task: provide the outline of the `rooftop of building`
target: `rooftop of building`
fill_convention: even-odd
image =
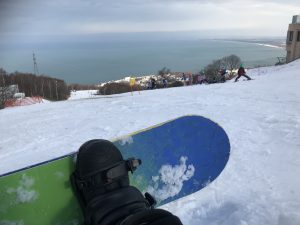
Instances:
[[[300,15],[294,15],[292,20],[292,24],[300,24]]]

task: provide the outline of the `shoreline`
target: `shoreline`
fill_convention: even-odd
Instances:
[[[284,56],[287,54],[281,45],[284,39],[278,39],[265,38],[263,39],[222,38],[218,39],[206,39],[186,41],[181,40],[168,43],[162,42],[157,42],[149,44],[146,42],[137,44],[122,42],[117,45],[109,43],[104,46],[103,43],[98,45],[93,45],[93,50],[83,44],[78,46],[74,46],[74,50],[70,53],[68,48],[59,49],[60,54],[58,55],[55,48],[49,52],[47,49],[41,49],[38,53],[39,58],[37,63],[42,74],[52,74],[48,76],[59,78],[65,80],[69,84],[96,84],[113,80],[117,80],[132,75],[136,76],[153,74],[163,67],[169,68],[173,71],[189,71],[195,73],[201,70],[214,60],[227,55],[234,54],[240,57],[245,64],[251,66],[274,65],[277,61],[276,56]],[[18,52],[4,52],[7,56],[5,70],[10,73],[18,71],[32,72],[32,63],[31,54],[25,49],[18,53],[20,59],[24,59],[25,64],[15,59]],[[61,63],[67,61],[69,63]]]
[[[224,41],[235,42],[246,43],[258,45],[268,47],[274,48],[285,49],[286,45],[285,40],[283,39],[279,39],[279,38],[277,39],[213,39],[220,41],[220,40]]]

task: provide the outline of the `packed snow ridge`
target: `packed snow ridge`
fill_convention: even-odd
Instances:
[[[8,108],[0,111],[0,160],[0,174],[4,173],[69,153],[77,151],[80,145],[86,141],[95,138],[112,139],[183,115],[194,114],[210,118],[224,128],[229,137],[231,145],[231,153],[229,161],[224,170],[218,178],[202,190],[163,207],[178,215],[185,225],[219,225],[300,225],[300,151],[300,60],[282,66],[251,69],[247,74],[255,80],[237,82],[229,81],[223,84],[203,85],[198,85],[138,92],[115,95],[78,98],[70,101],[58,102],[20,107]]]

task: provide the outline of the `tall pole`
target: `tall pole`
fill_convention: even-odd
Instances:
[[[33,55],[34,69],[34,75],[39,76],[39,73],[37,64],[35,54],[33,51]],[[41,84],[42,91],[42,95],[44,98],[44,83],[43,79],[45,78],[42,78],[42,86]],[[37,90],[36,91],[37,93]]]
[[[58,94],[57,83],[57,79],[56,82],[56,96],[58,102]]]
[[[34,69],[34,74],[38,76],[39,74],[39,73],[36,60],[35,54],[33,51],[33,55]]]

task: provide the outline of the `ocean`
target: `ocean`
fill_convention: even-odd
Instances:
[[[9,72],[19,71],[33,73],[34,71],[32,54],[35,53],[39,74],[42,74],[62,79],[68,83],[95,84],[112,80],[121,79],[127,76],[140,76],[144,75],[155,74],[164,67],[168,67],[171,71],[182,72],[198,72],[214,60],[221,58],[228,55],[234,54],[240,57],[245,67],[252,67],[270,65],[274,65],[277,61],[277,57],[284,57],[286,53],[285,49],[274,46],[268,46],[265,42],[264,44],[242,41],[214,40],[210,39],[202,40],[156,40],[150,41],[128,40],[124,41],[120,40],[105,41],[79,42],[71,42],[57,43],[53,42],[41,44],[22,45],[11,47],[0,46],[0,67]]]

